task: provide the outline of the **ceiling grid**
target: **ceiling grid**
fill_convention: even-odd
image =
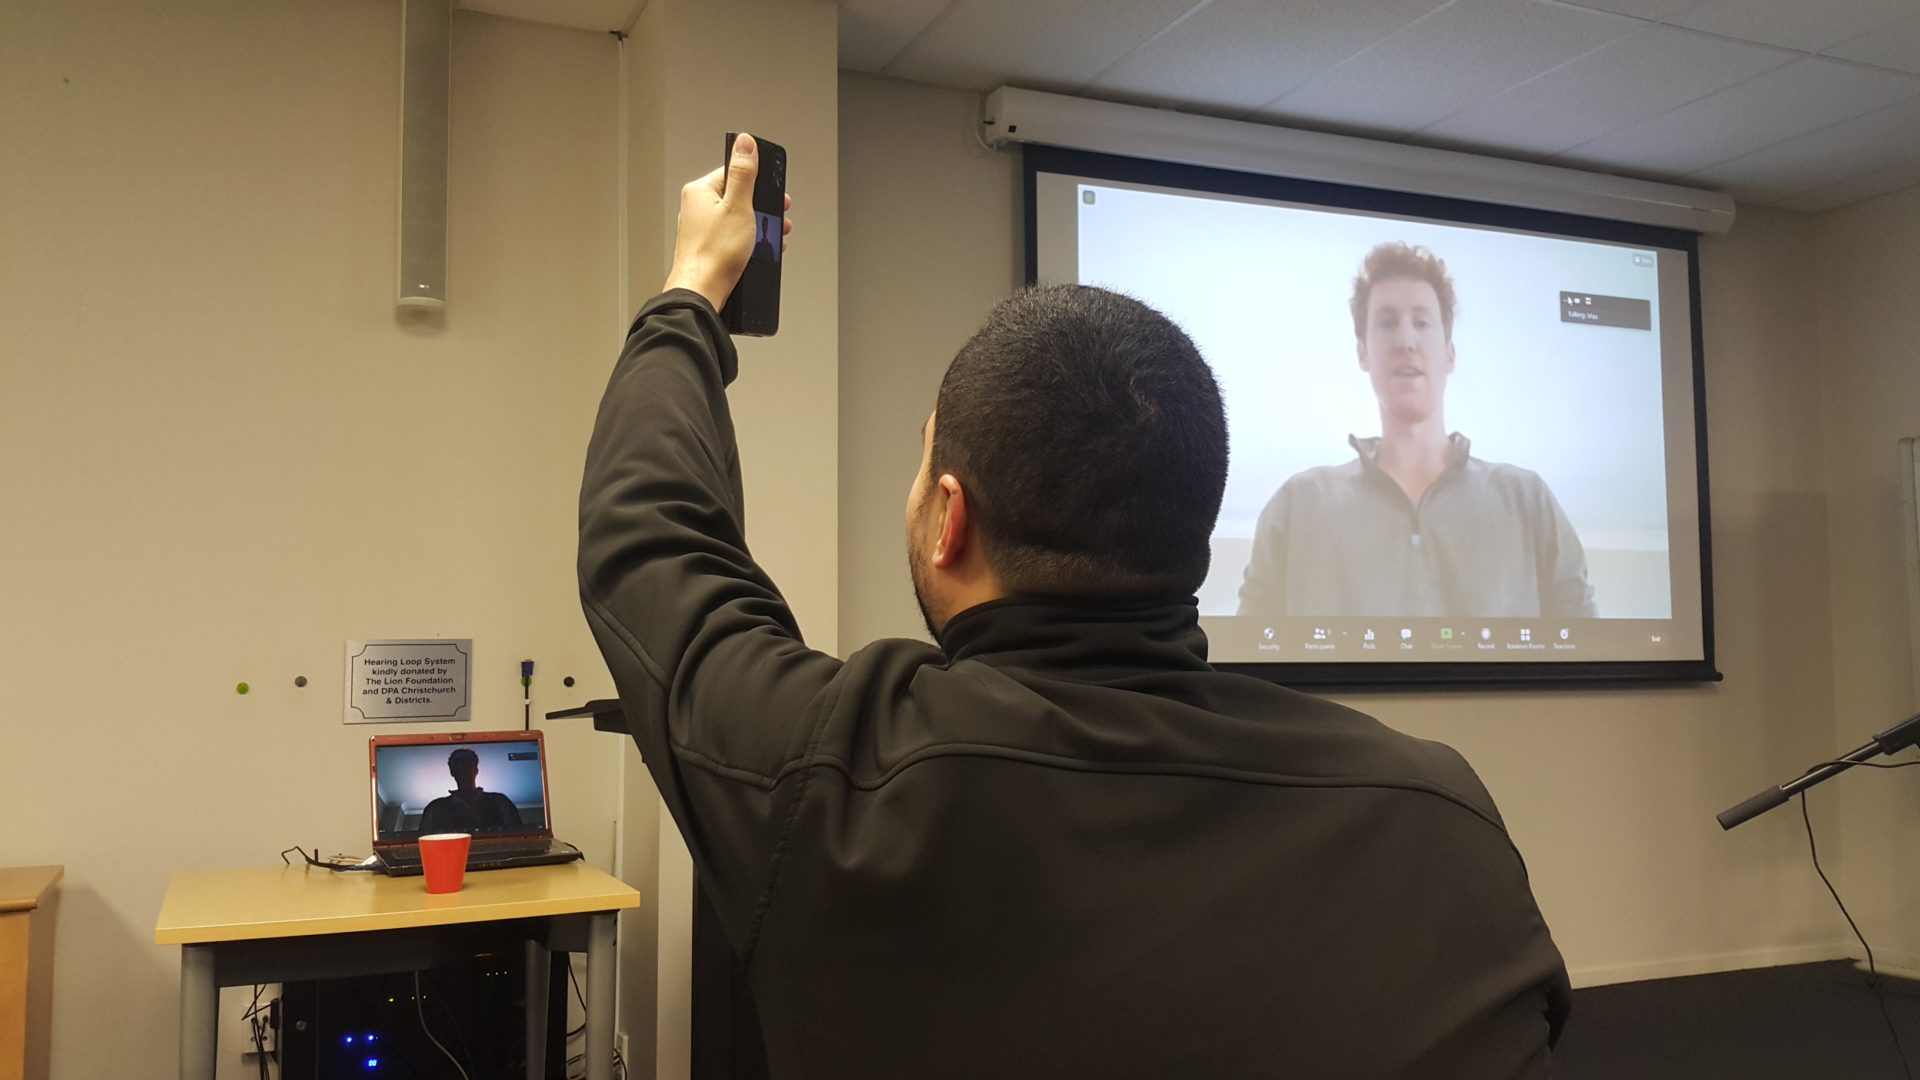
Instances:
[[[1920,0],[842,0],[840,24],[841,68],[979,92],[1006,85],[1574,167],[1726,191],[1745,201],[1817,212],[1920,183]],[[462,0],[467,9],[591,30],[624,27],[641,0]]]

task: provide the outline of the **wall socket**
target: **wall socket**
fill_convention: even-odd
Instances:
[[[278,1050],[274,1033],[270,1029],[262,1034],[259,1052],[255,1050],[250,1031],[246,1034],[241,1056],[243,1062],[251,1064],[256,1057],[270,1056]]]
[[[255,1058],[272,1054],[277,1051],[276,1031],[275,1023],[278,1015],[279,999],[277,995],[272,1000],[261,1002],[261,1013],[265,1022],[261,1035],[259,1052],[255,1050],[250,1027],[245,1030],[242,1055],[242,1061],[251,1064]]]

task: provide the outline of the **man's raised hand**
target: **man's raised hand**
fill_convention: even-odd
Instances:
[[[663,290],[685,288],[700,294],[717,309],[723,306],[737,284],[749,258],[755,239],[754,212],[752,202],[759,165],[757,145],[749,134],[738,134],[728,164],[682,187],[673,262]],[[783,221],[783,250],[785,234],[792,232],[791,219]],[[784,205],[790,209],[792,200],[788,195]]]

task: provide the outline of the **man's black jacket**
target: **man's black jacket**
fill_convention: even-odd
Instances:
[[[1566,972],[1492,801],[1467,764],[1448,747],[1403,736],[1345,707],[1209,668],[1192,598],[1129,607],[1014,599],[978,606],[950,620],[938,645],[882,640],[843,661],[807,648],[783,598],[746,549],[738,452],[724,388],[738,370],[734,348],[708,303],[676,290],[642,309],[605,395],[589,450],[582,495],[579,568],[585,613],[610,666],[633,734],[751,979],[777,1078],[1542,1077],[1567,1004]]]

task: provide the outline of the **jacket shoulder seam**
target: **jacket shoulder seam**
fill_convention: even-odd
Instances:
[[[581,581],[581,594],[585,603],[618,638],[641,665],[646,674],[659,686],[666,686],[665,673],[661,667],[619,620],[615,618],[604,603]]]
[[[1415,777],[1373,776],[1317,777],[1272,773],[1185,762],[1108,762],[1088,761],[996,744],[964,742],[946,742],[917,749],[878,775],[858,776],[847,762],[836,757],[818,756],[807,764],[828,767],[842,774],[855,790],[876,791],[915,765],[946,756],[996,758],[1035,766],[1075,772],[1170,776],[1297,788],[1368,788],[1403,790],[1431,795],[1461,807],[1505,835],[1506,831],[1498,820],[1467,797],[1438,782]]]
[[[773,904],[786,855],[795,834],[819,745],[842,687],[836,686],[821,704],[802,758],[782,768],[781,777],[797,772],[800,778],[791,799],[781,835],[770,858],[766,886],[757,900],[741,952],[741,965],[743,969],[751,964],[767,913]]]

